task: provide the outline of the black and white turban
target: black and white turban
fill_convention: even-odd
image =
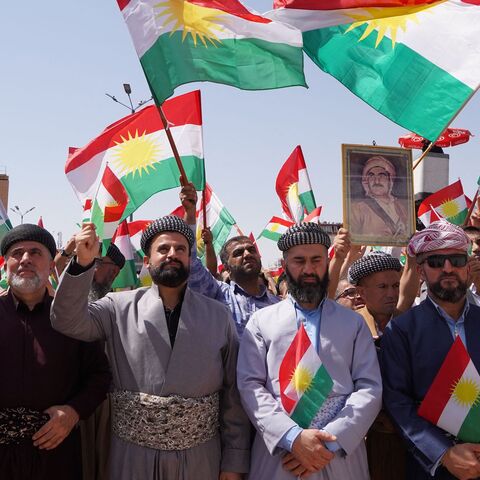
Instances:
[[[401,271],[402,266],[398,258],[396,258],[384,252],[372,252],[355,261],[350,267],[348,271],[348,281],[354,285],[358,285],[360,280],[374,273],[390,270]]]
[[[167,215],[152,222],[144,231],[141,238],[141,247],[144,252],[147,253],[151,243],[158,234],[165,232],[177,232],[183,235],[188,241],[190,248],[192,248],[194,243],[194,234],[186,222],[182,219],[174,215]]]
[[[282,251],[286,251],[295,246],[313,244],[319,244],[324,245],[327,249],[330,247],[331,243],[329,236],[317,223],[311,222],[304,222],[302,223],[293,225],[281,236],[277,243],[278,248]]]
[[[126,261],[125,257],[120,250],[115,244],[111,243],[109,246],[107,251],[106,256],[110,258],[115,265],[117,265],[121,270],[124,266]]]

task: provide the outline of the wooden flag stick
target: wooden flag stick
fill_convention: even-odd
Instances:
[[[204,230],[208,227],[207,222],[207,218],[206,199],[206,182],[203,190],[202,193],[202,204],[203,224],[203,228]]]
[[[477,201],[479,194],[479,188],[477,188],[474,198],[473,197],[472,203],[467,213],[466,219],[465,220],[463,224],[463,226],[467,226],[470,220],[470,218],[476,206]]]
[[[160,105],[157,105],[158,110],[163,124],[165,129],[166,134],[177,164],[180,174],[180,180],[183,187],[188,183],[188,179],[184,168],[174,140],[171,132],[169,124]]]
[[[245,236],[245,235],[238,225],[236,224],[234,224],[235,229],[236,229],[239,236]]]
[[[413,166],[413,170],[415,170],[417,167],[423,160],[428,154],[434,145],[435,142],[430,142],[429,146],[427,148],[416,161]]]

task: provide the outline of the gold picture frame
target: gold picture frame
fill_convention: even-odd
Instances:
[[[350,232],[352,243],[361,245],[400,246],[405,246],[415,231],[416,220],[415,215],[413,184],[412,153],[410,149],[393,147],[349,144],[342,144],[343,196],[343,224]]]

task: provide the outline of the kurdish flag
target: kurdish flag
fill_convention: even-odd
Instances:
[[[112,288],[117,288],[136,287],[138,283],[134,258],[134,253],[130,238],[128,226],[126,220],[123,220],[119,225],[112,240],[112,241],[124,256],[126,261],[124,267],[122,268],[112,284]]]
[[[302,428],[308,428],[311,422],[330,393],[333,386],[333,381],[323,365],[302,324],[287,351],[280,366],[279,375],[281,401],[284,409],[295,422]]]
[[[301,146],[297,146],[282,167],[277,177],[276,184],[276,190],[282,204],[283,211],[289,219],[297,223],[303,220],[305,212],[309,213],[316,208],[316,205]]]
[[[96,225],[96,232],[102,244],[102,252],[105,255],[109,245],[128,203],[128,196],[122,184],[112,171],[107,164],[103,174],[99,189],[92,205],[91,221]]]
[[[2,201],[0,199],[0,241],[6,233],[13,228],[13,227],[7,213]]]
[[[206,224],[211,230],[213,238],[213,246],[217,254],[229,236],[232,228],[236,223],[233,217],[221,202],[208,183],[206,183],[205,192],[201,197],[199,208],[197,208],[197,229],[196,233],[197,247],[197,255],[202,261],[205,254],[205,247],[201,235],[204,223],[203,218],[203,202],[205,198],[206,212]]]
[[[155,100],[159,104],[172,95],[176,86],[195,81],[209,81],[233,86],[247,90],[263,90],[297,85],[306,86],[303,71],[302,35],[297,29],[270,20],[251,12],[237,0],[117,0],[131,35],[135,47]]]
[[[406,0],[275,0],[274,7],[278,9],[268,13],[269,17],[289,24],[302,30],[305,51],[320,68],[334,77],[365,102],[394,122],[430,140],[436,140],[458,112],[478,88],[480,79],[480,6],[477,0],[416,1]]]
[[[320,217],[322,209],[322,207],[316,207],[316,208],[312,210],[309,214],[305,216],[303,221],[306,222],[320,223]]]
[[[295,224],[294,222],[278,217],[274,216],[269,222],[264,229],[260,234],[258,238],[263,237],[267,238],[274,241],[278,241],[281,236],[286,232],[288,228]]]
[[[445,187],[429,196],[420,204],[418,212],[418,217],[427,228],[433,221],[437,221],[439,217],[444,219],[456,225],[463,225],[468,212],[468,202],[463,190],[461,180],[458,180],[452,184]]]
[[[118,121],[104,130],[101,135],[82,148],[71,149],[65,168],[66,176],[83,206],[86,199],[94,197],[107,164],[120,181],[127,192],[129,200],[122,219],[127,217],[154,194],[160,191],[178,187],[180,174],[156,106],[149,106]],[[200,91],[197,90],[171,99],[164,104],[162,108],[170,125],[170,129],[189,180],[200,190],[204,185],[202,122]]]
[[[460,337],[458,335],[419,408],[418,415],[457,437],[462,441],[476,443],[480,442],[480,376],[467,351]]]

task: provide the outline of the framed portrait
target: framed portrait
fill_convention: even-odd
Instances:
[[[402,148],[360,145],[342,144],[343,181],[343,224],[350,231],[352,243],[364,245],[404,246],[415,231],[415,215],[413,185],[412,156],[411,150]]]

